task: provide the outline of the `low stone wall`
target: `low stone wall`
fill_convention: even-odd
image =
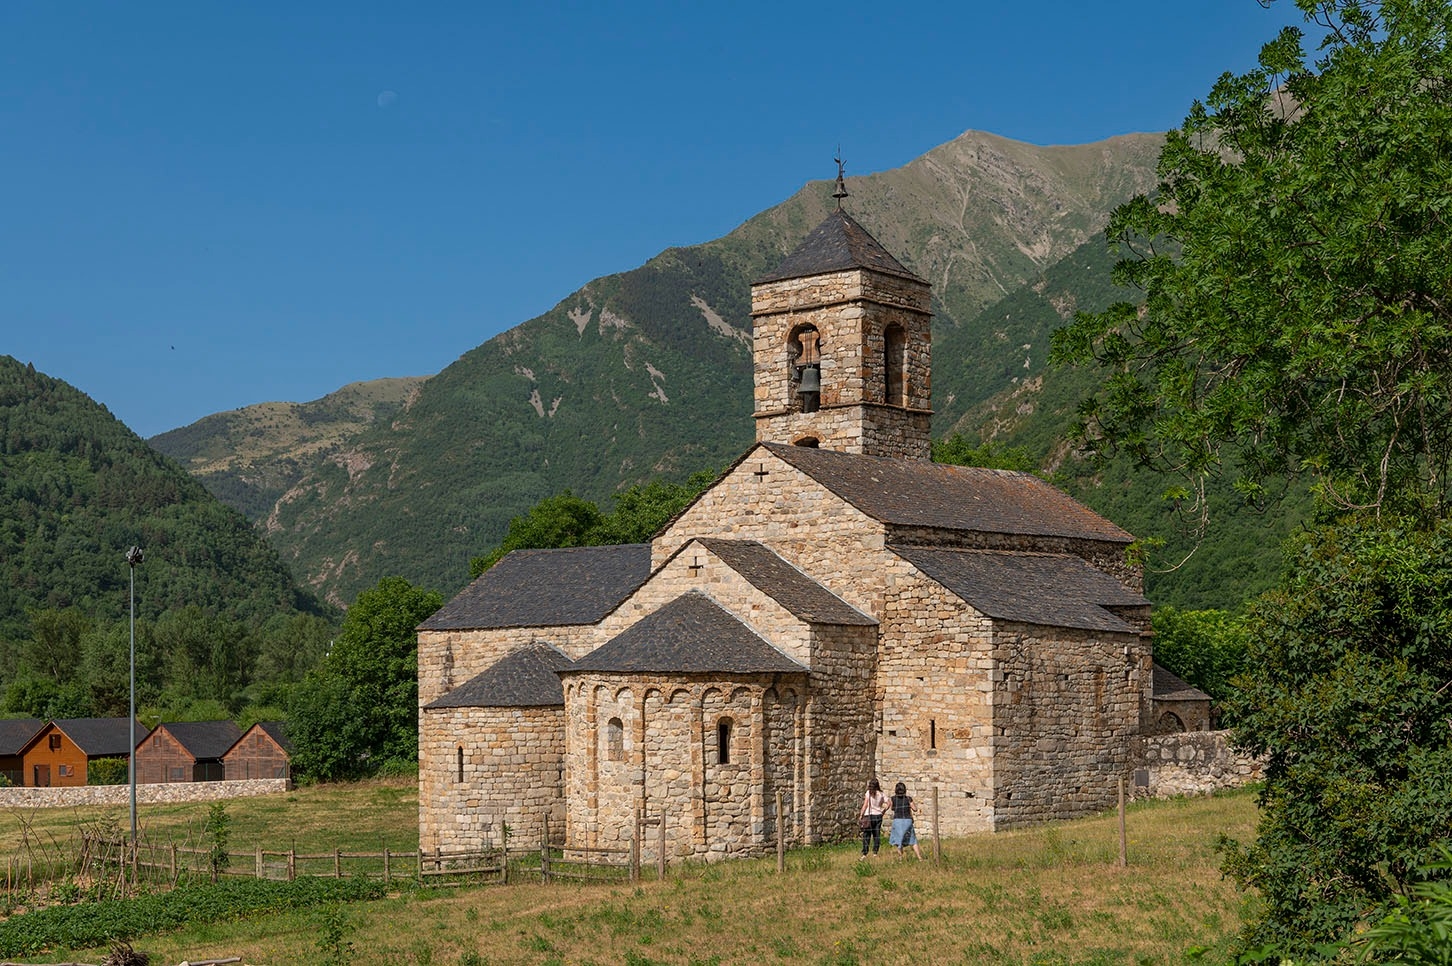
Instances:
[[[1133,778],[1131,792],[1134,798],[1165,798],[1181,795],[1207,794],[1216,790],[1240,786],[1262,778],[1262,761],[1231,747],[1229,731],[1199,731],[1137,737],[1132,744]]]
[[[186,782],[137,784],[137,803],[143,804],[212,801],[280,793],[291,789],[290,779],[281,778],[186,783]],[[0,808],[68,807],[82,805],[124,805],[130,802],[129,784],[67,787],[0,787]]]

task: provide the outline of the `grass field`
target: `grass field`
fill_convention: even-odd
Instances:
[[[387,900],[322,911],[292,912],[244,922],[219,922],[175,934],[142,937],[136,944],[158,964],[239,955],[249,964],[353,963],[476,966],[483,964],[868,964],[887,963],[1086,964],[1224,962],[1248,899],[1220,877],[1213,843],[1219,833],[1248,838],[1257,819],[1252,794],[1137,804],[1129,808],[1129,868],[1118,868],[1117,822],[1112,815],[1018,831],[944,840],[942,865],[883,856],[862,863],[853,844],[790,852],[785,874],[776,873],[774,859],[674,865],[666,881],[629,885],[543,885],[524,877],[507,886],[404,891]],[[312,850],[415,847],[416,793],[412,783],[307,788],[288,795],[230,802],[233,847]],[[169,830],[198,836],[206,805],[146,807],[142,823],[152,837]],[[60,839],[70,828],[109,817],[76,810],[27,818],[31,831]],[[106,950],[57,950],[47,961],[99,962]],[[0,847],[13,845],[15,817],[4,818]]]

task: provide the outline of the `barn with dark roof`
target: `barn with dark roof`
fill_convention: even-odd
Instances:
[[[864,787],[870,778],[939,790],[940,830],[954,834],[1082,815],[1107,807],[1152,706],[1149,610],[1139,570],[1125,555],[1132,536],[1034,475],[930,463],[930,290],[846,213],[838,209],[752,291],[756,443],[647,544],[510,553],[419,628],[421,848],[448,852],[499,840],[505,826],[535,833],[545,821],[577,847],[624,846],[641,821],[663,822],[670,853],[700,858],[760,852],[782,835],[798,845],[854,834]]]

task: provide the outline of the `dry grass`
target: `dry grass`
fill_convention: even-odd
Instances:
[[[1239,926],[1245,898],[1220,878],[1213,843],[1219,832],[1242,838],[1252,833],[1257,812],[1250,793],[1136,805],[1129,810],[1129,869],[1117,868],[1117,823],[1112,815],[1033,829],[945,840],[942,865],[889,858],[859,863],[854,845],[791,852],[785,876],[776,874],[774,859],[676,866],[664,884],[581,886],[535,884],[415,892],[339,910],[285,914],[246,923],[219,923],[180,934],[145,938],[138,946],[156,954],[157,963],[240,954],[250,964],[322,963],[347,944],[347,956],[334,962],[431,966],[498,964],[877,964],[949,963],[1058,964],[1180,963],[1191,953],[1213,963],[1226,961],[1228,942]],[[85,960],[88,951],[57,953]]]

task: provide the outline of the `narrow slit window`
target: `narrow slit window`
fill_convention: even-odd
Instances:
[[[462,746],[458,746],[456,752],[456,781],[462,783],[464,780],[464,750]]]
[[[732,722],[730,718],[724,718],[718,721],[717,729],[718,763],[722,765],[730,764],[731,760],[730,747],[731,742]]]
[[[936,723],[935,719],[930,719],[929,724],[929,749],[936,749]]]

